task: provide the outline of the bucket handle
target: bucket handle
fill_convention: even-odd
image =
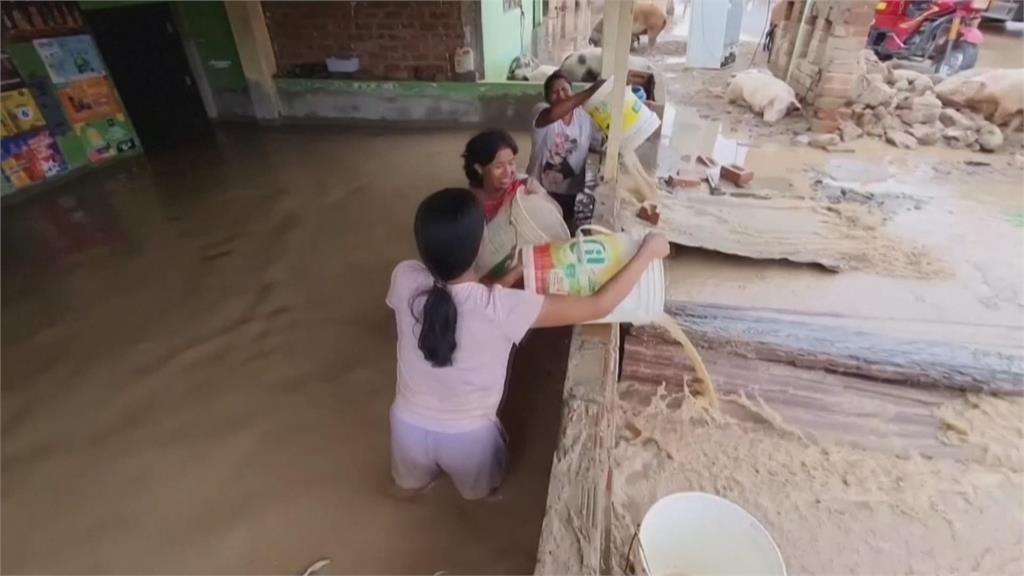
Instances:
[[[574,238],[571,242],[578,261],[581,265],[584,261],[584,255],[582,251],[583,237],[582,233],[584,230],[593,231],[610,235],[615,233],[609,229],[599,225],[591,224],[587,224],[579,227]]]

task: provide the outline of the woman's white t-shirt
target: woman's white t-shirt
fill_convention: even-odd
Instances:
[[[394,310],[397,327],[397,387],[393,410],[406,421],[426,429],[451,433],[471,430],[496,420],[496,413],[504,392],[508,361],[512,346],[522,339],[540,314],[544,296],[535,293],[470,282],[447,286],[457,307],[456,348],[451,367],[435,368],[425,358],[418,345],[424,293],[433,285],[433,279],[424,265],[416,261],[404,261],[394,269],[386,302]]]
[[[540,128],[536,128],[536,119],[544,109],[551,106],[546,103],[539,103],[534,110],[534,122],[532,134],[532,148],[528,170],[528,174],[538,180],[549,193],[575,195],[583,190],[585,182],[585,167],[587,156],[596,128],[590,116],[581,108],[574,108],[569,125],[561,120]]]

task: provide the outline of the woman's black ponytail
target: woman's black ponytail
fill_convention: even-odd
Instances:
[[[422,323],[418,343],[419,349],[423,352],[424,356],[433,366],[438,367],[450,366],[456,349],[457,309],[451,294],[444,284],[437,282],[427,291],[423,306],[421,319]]]
[[[484,229],[484,213],[473,193],[466,189],[450,188],[432,194],[420,204],[415,220],[415,235],[421,260],[434,278],[433,284],[424,294],[418,347],[433,367],[451,366],[457,345],[457,308],[447,283],[464,275],[472,266],[479,251]]]

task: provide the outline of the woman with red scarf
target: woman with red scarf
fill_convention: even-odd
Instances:
[[[518,147],[511,135],[502,130],[487,130],[476,135],[467,142],[463,155],[464,171],[469,182],[469,187],[483,208],[486,221],[492,220],[506,202],[513,198],[517,191],[523,188],[528,195],[544,191],[537,182],[518,173],[516,163]]]

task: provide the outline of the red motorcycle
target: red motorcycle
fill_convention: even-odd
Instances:
[[[894,58],[934,62],[936,72],[947,75],[971,68],[976,64],[979,48],[984,38],[977,26],[988,7],[990,0],[883,0],[876,4],[874,20],[869,32],[867,45],[882,61]]]

